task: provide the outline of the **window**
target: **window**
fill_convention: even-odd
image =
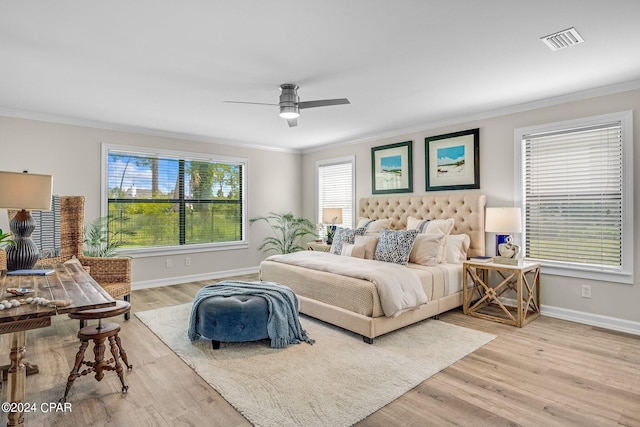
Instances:
[[[225,248],[245,243],[245,190],[246,160],[227,158],[190,153],[140,149],[103,145],[103,163],[106,174],[103,189],[106,211],[109,217],[109,234],[113,235],[123,231],[128,234],[127,243],[123,248],[136,252],[165,250],[169,247],[178,248]]]
[[[520,165],[518,190],[523,212],[523,242],[526,257],[541,260],[548,273],[628,283],[632,283],[633,249],[632,152],[632,118],[629,112],[516,130],[516,164]]]
[[[322,212],[324,208],[342,208],[342,223],[336,225],[349,228],[353,227],[354,221],[354,190],[355,158],[352,156],[343,158],[321,161],[316,163],[317,173],[318,205],[317,218],[318,223],[322,222]]]

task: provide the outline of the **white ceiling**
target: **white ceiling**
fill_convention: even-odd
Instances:
[[[195,0],[38,0],[28,1],[0,0],[0,114],[188,137],[199,140],[301,150],[321,145],[366,139],[479,116],[595,88],[636,82],[640,77],[640,1],[636,0],[440,0],[297,0],[243,0],[229,1]],[[298,127],[289,128],[275,106],[225,104],[225,100],[277,103],[280,83],[298,83],[301,100],[348,97],[352,104],[302,110]],[[574,26],[586,42],[554,53],[540,40],[542,36]]]

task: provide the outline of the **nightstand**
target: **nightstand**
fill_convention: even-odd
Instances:
[[[323,242],[309,242],[307,245],[307,250],[315,251],[328,252],[330,251],[331,247],[331,245]]]
[[[541,264],[537,262],[525,262],[520,266],[491,263],[476,263],[468,261],[463,263],[463,310],[465,314],[506,324],[522,327],[540,315],[540,270]],[[514,305],[507,305],[505,299],[500,299],[510,290],[515,293]],[[497,279],[497,284],[490,283],[492,276]]]

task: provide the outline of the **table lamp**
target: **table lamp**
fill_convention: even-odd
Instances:
[[[507,207],[491,208],[487,207],[486,212],[485,231],[498,233],[496,236],[496,256],[500,256],[508,258],[513,258],[519,253],[519,247],[513,243],[513,239],[510,233],[522,233],[522,228],[521,209],[514,207]]]
[[[39,249],[30,237],[36,226],[36,222],[31,215],[30,210],[51,210],[52,188],[52,175],[31,174],[26,172],[22,173],[0,171],[0,208],[19,210],[10,221],[9,225],[14,237],[15,245],[7,247],[7,266],[8,270],[32,269],[39,258]]]
[[[343,221],[342,216],[342,208],[323,208],[322,223],[327,224],[327,244],[331,244],[336,228],[336,224],[342,224]]]

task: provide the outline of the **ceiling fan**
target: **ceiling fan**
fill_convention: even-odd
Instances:
[[[279,106],[280,110],[279,116],[286,119],[289,127],[293,127],[297,126],[297,119],[300,115],[300,110],[302,109],[329,106],[337,105],[350,104],[349,100],[345,98],[308,101],[301,102],[297,92],[299,85],[287,83],[280,85],[281,92],[278,104],[252,102],[232,101],[225,101],[225,103],[253,104],[260,105]]]

